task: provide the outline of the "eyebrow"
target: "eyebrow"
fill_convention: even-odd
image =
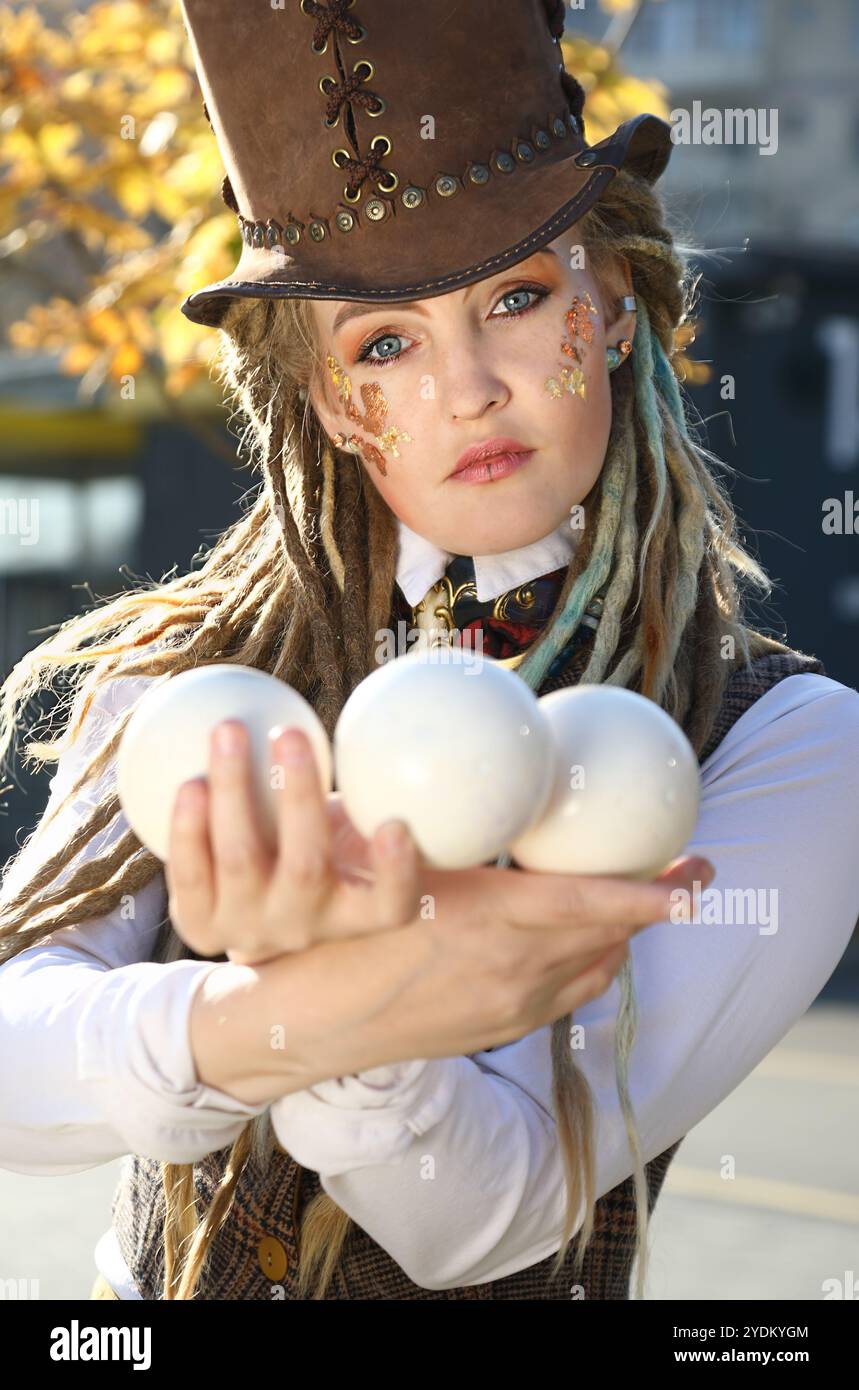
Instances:
[[[341,307],[335,317],[332,327],[332,334],[336,334],[344,324],[354,318],[380,312],[389,307],[401,310],[413,310],[419,313],[425,313],[423,306],[423,301],[396,301],[391,304],[381,304],[361,302],[350,302]],[[549,255],[559,261],[558,253],[550,247],[546,247],[533,254],[532,258],[539,255]],[[478,281],[467,287],[465,297],[466,301],[471,293],[483,281]]]

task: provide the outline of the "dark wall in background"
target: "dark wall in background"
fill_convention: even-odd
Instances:
[[[789,257],[774,250],[737,256],[729,266],[706,269],[707,284],[701,284],[699,310],[703,322],[690,355],[713,364],[711,382],[688,393],[703,417],[711,417],[707,426],[709,448],[740,474],[727,480],[747,544],[775,582],[771,599],[754,615],[770,621],[755,623],[775,635],[786,632],[790,645],[819,656],[833,680],[859,687],[859,518],[853,535],[849,513],[852,498],[859,504],[859,263],[852,257]],[[824,533],[824,501],[846,498],[848,516],[842,535]],[[728,373],[735,378],[735,400],[721,399],[721,378]]]
[[[166,424],[153,424],[144,429],[139,454],[100,465],[102,472],[135,473],[143,482],[145,498],[143,524],[126,562],[133,574],[159,579],[177,564],[179,573],[186,571],[197,548],[209,543],[241,514],[239,501],[253,481],[248,466],[233,465],[191,431]],[[131,590],[131,582],[115,570],[88,569],[69,574],[31,572],[24,576],[0,576],[0,670],[4,679],[21,656],[50,634],[35,635],[34,629],[51,626],[93,606],[85,590],[71,586],[88,584],[94,595],[111,596],[124,589]],[[19,759],[4,781],[16,783],[0,799],[0,866],[10,856],[36,823],[43,810],[55,764],[37,773],[23,769]],[[235,453],[236,441],[223,429],[224,444]],[[41,708],[47,712],[53,704],[50,697],[42,697]],[[218,416],[206,426],[220,429]],[[49,463],[40,472],[51,473]]]

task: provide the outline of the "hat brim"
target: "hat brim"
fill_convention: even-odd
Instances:
[[[489,182],[447,198],[434,197],[431,215],[431,235],[422,237],[420,220],[427,208],[410,211],[395,204],[395,214],[382,222],[354,228],[350,233],[335,232],[327,241],[303,244],[289,251],[280,245],[270,248],[245,244],[234,274],[191,293],[180,306],[185,317],[212,328],[220,324],[232,298],[305,298],[391,302],[436,297],[498,273],[535,253],[583,216],[622,167],[653,185],[666,168],[672,151],[672,126],[648,112],[623,123],[614,133],[596,145],[552,157],[540,155],[530,164],[518,165],[511,174],[494,173]],[[343,271],[356,238],[361,238],[360,278]]]

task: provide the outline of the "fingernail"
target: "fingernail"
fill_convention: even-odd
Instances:
[[[242,727],[238,724],[226,722],[217,726],[215,733],[215,744],[218,751],[227,754],[233,754],[239,752],[243,746],[244,739]]]
[[[290,766],[297,767],[307,764],[310,759],[310,750],[305,740],[301,734],[291,732],[285,736],[281,744],[283,752],[284,761]]]
[[[173,811],[177,820],[182,821],[196,819],[197,811],[200,804],[199,798],[200,794],[199,790],[201,779],[191,779],[181,784],[176,794]]]
[[[383,827],[379,836],[379,844],[381,851],[385,854],[395,854],[405,847],[406,840],[405,826],[399,821],[392,821]]]

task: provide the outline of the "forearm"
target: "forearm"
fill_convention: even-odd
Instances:
[[[393,1061],[406,1061],[419,1056],[419,1019],[409,1039],[399,1025],[396,1001],[423,966],[427,941],[416,933],[397,931],[318,945],[254,967],[223,962],[210,971],[196,992],[189,1015],[189,1041],[200,1081],[249,1105],[264,1105],[325,1080],[366,1071]]]
[[[108,970],[71,945],[57,943],[23,952],[0,968],[0,1051],[5,1059],[0,1079],[0,1166],[25,1173],[46,1174],[78,1171],[132,1152],[171,1162],[192,1162],[234,1141],[249,1118],[263,1110],[198,1082],[186,1035],[190,1001],[202,978],[217,966],[184,960],[166,966],[144,961]]]

